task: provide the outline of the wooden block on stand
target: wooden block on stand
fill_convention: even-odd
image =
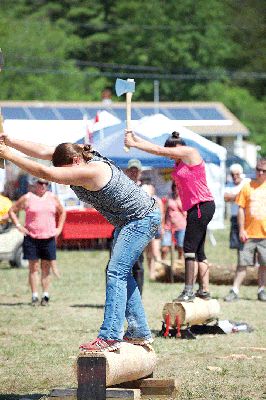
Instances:
[[[140,379],[135,381],[127,382],[117,385],[121,388],[129,388],[140,389],[141,395],[151,395],[149,396],[158,395],[163,395],[163,396],[167,395],[172,396],[177,394],[180,390],[180,385],[178,379],[166,379],[146,378],[144,379]]]
[[[106,359],[104,355],[100,353],[90,354],[90,357],[78,357],[77,363],[78,373],[78,379],[77,400],[106,400]]]

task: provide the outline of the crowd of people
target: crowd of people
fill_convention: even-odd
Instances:
[[[0,157],[10,161],[28,174],[36,177],[31,184],[30,191],[20,197],[13,205],[9,203],[8,207],[1,214],[1,223],[9,216],[18,230],[24,235],[23,249],[25,258],[29,260],[29,281],[32,293],[32,305],[39,304],[38,285],[38,274],[40,261],[42,292],[41,305],[48,305],[50,296],[49,291],[51,271],[59,275],[56,265],[56,239],[62,230],[66,214],[58,198],[48,190],[49,181],[69,185],[80,200],[93,206],[115,227],[111,252],[106,272],[106,296],[104,318],[96,339],[80,345],[81,351],[112,351],[118,349],[122,340],[138,345],[152,343],[152,338],[141,299],[144,279],[143,259],[146,252],[150,279],[155,280],[155,262],[162,262],[166,259],[170,247],[175,243],[179,259],[184,260],[185,276],[184,289],[173,301],[192,302],[196,296],[208,301],[211,297],[209,289],[209,265],[205,251],[205,244],[207,228],[215,212],[214,198],[207,183],[204,161],[196,149],[187,145],[177,132],[173,132],[166,141],[164,146],[156,145],[135,135],[132,131],[125,131],[125,144],[128,148],[133,147],[158,156],[167,157],[175,161],[172,177],[171,193],[163,200],[156,196],[154,185],[141,183],[142,166],[139,160],[131,159],[125,173],[110,160],[94,150],[91,145],[84,145],[65,143],[53,147],[11,138],[4,133],[0,134]],[[231,203],[231,221],[230,248],[237,249],[238,257],[236,273],[232,288],[224,301],[238,300],[239,289],[245,277],[247,266],[259,265],[258,282],[258,300],[266,301],[265,285],[266,269],[266,159],[260,159],[256,166],[256,180],[244,180],[242,167],[234,164],[230,170],[232,177],[232,184],[225,189],[224,200]],[[37,162],[13,152],[13,148],[31,157],[52,161],[52,167]],[[20,210],[25,210],[25,225],[21,225],[17,215]],[[198,291],[193,290],[197,278],[199,285]],[[127,328],[124,332],[125,318],[127,322]]]

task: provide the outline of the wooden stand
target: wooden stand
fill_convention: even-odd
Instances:
[[[141,400],[141,396],[151,396],[148,398],[155,396],[154,400],[158,400],[158,396],[165,396],[165,400],[175,399],[180,391],[178,380],[174,379],[154,379],[149,378],[145,379],[141,379],[136,381],[123,383],[116,387],[107,388],[106,393],[104,397],[89,397],[89,396],[81,398],[78,395],[79,388],[77,389],[60,389],[60,388],[52,390],[49,397],[45,397],[46,400],[90,400],[95,400],[93,399],[102,400],[113,400],[117,399],[124,400]],[[85,395],[85,392],[82,393]]]

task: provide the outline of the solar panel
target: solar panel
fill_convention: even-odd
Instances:
[[[169,114],[169,116],[168,117],[175,120],[193,120],[197,119],[193,113],[189,108],[178,108],[168,107],[167,110]]]
[[[135,119],[137,119],[141,118],[145,116],[149,116],[153,115],[157,112],[156,107],[148,107],[150,108],[146,107],[142,107],[140,108],[136,108],[136,112],[138,113],[138,117]]]
[[[98,107],[93,106],[91,107],[87,106],[83,108],[81,107],[27,107],[3,107],[2,112],[5,119],[25,119],[48,120],[62,119],[69,120],[82,120],[85,114],[90,119],[94,119],[98,111],[105,110],[111,113],[118,118],[123,121],[126,119],[126,110],[125,105],[120,107],[107,107],[103,105]],[[187,107],[168,107],[166,108],[154,105],[154,107],[142,107],[132,106],[131,116],[134,121],[145,116],[153,115],[158,112],[173,120],[222,120],[227,119],[214,107],[199,107],[195,106]]]
[[[79,120],[83,119],[83,115],[84,115],[79,108],[62,107],[58,107],[57,109],[61,115],[63,119],[68,120]]]
[[[28,109],[32,115],[34,119],[41,120],[53,120],[58,119],[53,110],[51,107],[28,107]]]
[[[2,107],[2,112],[4,119],[29,119],[29,117],[26,113],[24,108],[22,107]]]
[[[225,119],[223,116],[216,108],[194,107],[193,109],[199,114],[200,118],[200,119],[207,120],[223,120]]]

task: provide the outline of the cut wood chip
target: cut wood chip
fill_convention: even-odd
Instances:
[[[222,368],[221,367],[213,366],[207,366],[207,369],[211,371],[222,372]]]
[[[244,349],[256,351],[266,351],[266,348],[264,347],[239,347],[239,349]]]
[[[220,359],[228,359],[237,360],[241,359],[245,360],[254,359],[260,359],[263,357],[261,356],[249,356],[245,354],[229,354],[231,355],[223,356],[218,356],[215,358]]]

